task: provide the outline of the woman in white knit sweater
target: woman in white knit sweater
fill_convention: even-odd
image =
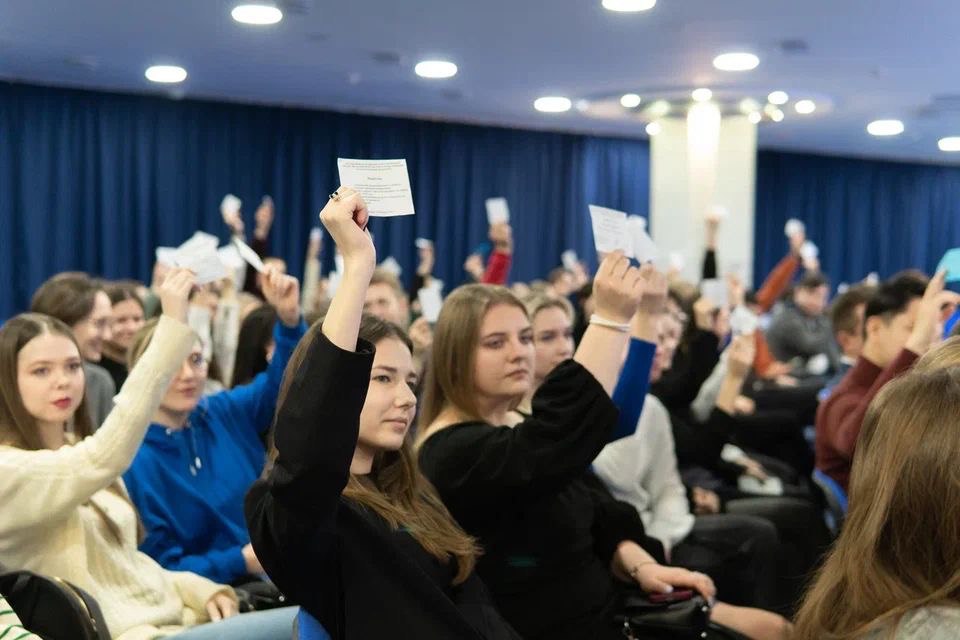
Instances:
[[[8,321],[0,331],[0,479],[0,565],[66,579],[93,595],[101,607],[112,637],[118,640],[144,640],[175,635],[199,624],[231,617],[238,613],[234,590],[191,573],[167,571],[137,549],[140,523],[119,477],[132,461],[171,378],[183,365],[197,338],[186,324],[187,300],[195,279],[188,270],[175,270],[167,277],[160,294],[164,312],[155,339],[131,373],[103,426],[92,436],[84,399],[84,375],[79,351],[67,325],[42,314],[23,314]],[[279,620],[269,612],[215,625],[217,634],[236,639],[290,637],[291,619]],[[186,634],[201,639],[204,625]],[[65,425],[73,418],[74,434],[65,433]]]

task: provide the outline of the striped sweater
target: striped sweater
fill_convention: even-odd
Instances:
[[[119,478],[132,461],[143,440],[147,428],[170,383],[194,345],[195,334],[184,324],[163,316],[150,345],[115,400],[115,406],[98,432],[82,441],[53,450],[25,450],[9,446],[0,447],[0,565],[66,579],[87,591],[98,601],[114,640],[146,640],[174,633],[207,620],[205,604],[217,592],[233,593],[231,589],[191,573],[167,571],[137,549],[137,515],[129,501],[110,485],[125,493]],[[104,514],[120,530],[120,540],[104,525]]]

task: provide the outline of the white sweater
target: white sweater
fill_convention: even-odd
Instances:
[[[165,636],[206,620],[205,604],[216,592],[233,590],[191,573],[167,571],[138,549],[136,513],[130,504],[108,489],[129,466],[170,383],[192,348],[196,337],[187,325],[163,316],[148,349],[132,370],[105,422],[93,436],[56,450],[26,450],[0,445],[0,565],[63,578],[88,591],[99,603],[111,633],[116,640],[138,640]],[[122,540],[118,544],[91,503],[96,504],[122,531]]]
[[[671,423],[668,412],[659,400],[647,394],[636,431],[633,435],[607,445],[593,463],[594,470],[616,498],[634,506],[642,519],[647,535],[657,539],[663,544],[667,553],[690,533],[694,523],[694,517],[690,512],[686,491],[679,476]]]

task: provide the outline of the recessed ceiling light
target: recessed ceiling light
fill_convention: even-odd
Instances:
[[[568,111],[572,107],[571,102],[569,98],[558,96],[545,96],[535,100],[534,104],[534,108],[539,111],[547,113],[559,113]]]
[[[717,69],[723,71],[748,71],[756,68],[759,64],[759,59],[755,54],[744,52],[732,52],[719,55],[713,59],[713,66]]]
[[[816,105],[814,101],[805,99],[803,100],[799,100],[794,106],[795,111],[799,114],[805,115],[813,113],[816,109]]]
[[[664,117],[670,113],[672,107],[669,101],[663,99],[659,99],[650,104],[645,110],[645,114],[654,119]]]
[[[622,96],[620,100],[621,105],[626,108],[631,109],[637,107],[641,102],[641,97],[638,95],[633,93],[629,93]]]
[[[744,98],[739,104],[739,108],[742,113],[747,115],[760,109],[760,104],[755,100],[751,98]]]
[[[867,132],[874,136],[893,136],[901,134],[904,130],[904,125],[901,120],[889,119],[884,120],[876,120],[868,124],[867,128]]]
[[[415,72],[418,76],[431,79],[443,79],[453,77],[458,71],[457,65],[449,61],[437,60],[425,60],[416,64],[415,68]]]
[[[646,125],[645,130],[648,136],[652,137],[657,135],[661,132],[662,128],[661,124],[658,122],[651,122]]]
[[[941,151],[948,152],[960,152],[960,136],[942,137],[938,142],[938,146]]]
[[[770,112],[770,118],[775,122],[780,122],[784,119],[784,115],[783,111],[777,108]]]
[[[789,100],[789,96],[786,92],[782,91],[772,91],[768,96],[767,100],[772,104],[777,105],[781,105],[786,104]]]
[[[691,93],[692,97],[694,101],[700,102],[704,102],[709,101],[712,97],[712,91],[707,88],[698,88]]]
[[[179,83],[186,79],[187,73],[185,69],[181,67],[172,65],[155,65],[146,69],[145,76],[148,80],[158,83]]]
[[[607,9],[616,12],[636,12],[645,11],[653,8],[656,4],[656,0],[602,0],[602,6]]]
[[[253,25],[270,25],[275,24],[281,21],[283,17],[282,11],[274,5],[259,3],[250,3],[235,6],[231,11],[231,15],[234,20],[241,23]]]
[[[762,114],[758,111],[754,111],[748,114],[748,120],[754,124],[759,124],[762,119]]]

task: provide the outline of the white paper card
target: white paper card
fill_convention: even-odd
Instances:
[[[818,258],[819,254],[819,250],[816,244],[808,240],[800,247],[800,256],[805,260],[812,260]]]
[[[729,210],[725,207],[721,205],[713,205],[708,209],[706,218],[709,220],[721,220],[729,217]]]
[[[263,273],[266,269],[266,267],[256,252],[244,242],[240,238],[234,237],[233,241],[242,259],[257,270],[258,272]]]
[[[398,262],[391,256],[389,256],[379,264],[379,268],[380,268],[398,277],[402,274],[402,268]]]
[[[201,285],[227,277],[228,273],[217,252],[216,244],[211,245],[207,243],[190,240],[175,251],[176,266],[187,268],[194,272],[196,279],[196,284]]]
[[[236,246],[231,244],[220,247],[217,251],[218,256],[226,268],[233,270],[243,268],[245,263]]]
[[[707,298],[721,308],[728,306],[728,291],[726,282],[719,279],[706,279],[701,282],[701,292],[703,297]]]
[[[659,251],[652,239],[646,231],[646,220],[638,216],[629,216],[627,220],[628,228],[631,239],[632,257],[641,263],[654,262],[659,258]]]
[[[677,271],[682,271],[685,266],[685,258],[683,254],[677,251],[669,253],[669,267]]]
[[[486,199],[485,204],[488,220],[488,225],[492,225],[500,223],[506,223],[510,221],[509,207],[506,199],[501,197]]]
[[[238,212],[243,202],[233,194],[226,194],[221,203],[220,208],[223,213],[231,213]]]
[[[785,225],[785,234],[788,239],[800,233],[805,233],[805,224],[799,220],[792,218],[787,221]]]
[[[366,203],[371,216],[386,217],[415,214],[414,207],[406,159],[369,160],[338,158],[338,166],[341,185],[352,187],[361,193]]]
[[[418,292],[418,299],[420,303],[422,316],[430,323],[435,323],[439,317],[443,302],[440,287],[434,286],[429,286],[420,289]]]
[[[191,251],[197,248],[204,247],[212,248],[214,252],[219,244],[219,240],[216,236],[200,231],[196,231],[190,238],[178,247],[178,250],[184,250]]]
[[[761,481],[751,476],[741,475],[738,480],[738,488],[745,493],[760,495],[779,496],[783,495],[783,485],[781,480],[776,477],[768,477],[765,481]]]
[[[426,249],[432,247],[433,245],[432,241],[424,238],[416,238],[415,243],[416,248],[421,249]]]
[[[730,325],[731,329],[735,335],[753,335],[757,330],[759,323],[758,317],[743,306],[737,306],[731,314],[730,319]]]
[[[561,258],[562,264],[565,269],[572,271],[577,268],[578,264],[578,257],[575,251],[571,250],[567,250],[562,253]]]
[[[176,253],[177,249],[172,247],[157,247],[155,251],[156,258],[156,262],[166,266],[172,267],[176,267]]]
[[[311,242],[317,242],[321,240],[323,236],[323,230],[319,227],[312,227],[309,238]]]
[[[595,244],[598,253],[609,253],[621,249],[628,257],[632,257],[632,244],[629,233],[626,213],[608,208],[595,205],[589,205]]]

